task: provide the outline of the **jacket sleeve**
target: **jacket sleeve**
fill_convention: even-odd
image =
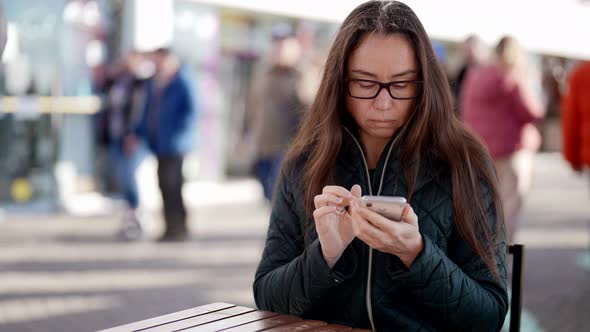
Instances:
[[[317,309],[330,292],[341,285],[352,276],[356,267],[353,249],[349,246],[332,270],[323,258],[319,240],[315,239],[304,248],[303,226],[304,222],[293,209],[294,203],[294,198],[288,186],[289,178],[281,183],[274,202],[269,225],[266,242],[261,261],[256,272],[253,288],[256,304],[259,309],[301,316],[307,316]]]
[[[407,272],[399,272],[394,278],[404,280],[412,297],[416,299],[417,307],[422,314],[430,319],[438,326],[445,330],[460,331],[499,331],[502,327],[508,308],[508,300],[506,288],[506,272],[505,265],[506,245],[503,228],[494,245],[496,254],[496,265],[499,272],[499,279],[494,276],[482,259],[458,236],[453,237],[453,241],[449,241],[449,254],[445,253],[434,241],[423,234],[424,248]],[[487,209],[492,231],[495,226],[494,205],[488,197]]]
[[[177,113],[177,120],[173,123],[176,127],[174,132],[180,135],[186,135],[194,130],[194,126],[199,114],[199,109],[198,107],[199,103],[197,89],[196,85],[192,83],[193,81],[187,78],[183,77],[182,82],[179,86],[177,93],[178,103],[176,111]]]
[[[562,117],[563,152],[565,159],[569,162],[572,167],[576,168],[580,167],[581,163],[580,157],[578,153],[581,140],[580,123],[580,110],[577,101],[577,92],[575,89],[575,76],[572,75],[568,83],[568,91],[562,101],[561,107]]]
[[[153,92],[153,79],[148,79],[144,84],[143,90],[144,96],[144,100],[138,112],[137,124],[134,129],[134,134],[147,140],[148,134],[148,120],[150,109],[150,104]]]

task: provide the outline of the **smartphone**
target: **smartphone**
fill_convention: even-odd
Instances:
[[[361,200],[365,205],[369,209],[389,219],[397,221],[401,220],[403,209],[406,203],[406,199],[404,197],[394,196],[362,196]]]

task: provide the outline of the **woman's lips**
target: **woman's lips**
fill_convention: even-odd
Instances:
[[[394,125],[395,125],[396,121],[394,120],[369,120],[369,122],[373,125],[377,127],[390,127]]]

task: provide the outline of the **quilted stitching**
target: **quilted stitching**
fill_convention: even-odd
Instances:
[[[452,200],[450,182],[443,177],[444,169],[432,170],[433,165],[425,162],[420,174],[411,203],[420,218],[421,229],[428,233],[425,237],[426,247],[409,271],[401,271],[394,257],[379,253],[375,257],[373,288],[373,310],[378,331],[392,329],[405,331],[418,330],[469,330],[490,331],[500,327],[503,323],[497,319],[507,311],[507,299],[505,287],[499,286],[478,257],[474,257],[455,236],[452,213]],[[255,298],[262,309],[302,314],[306,317],[333,317],[334,321],[345,322],[349,325],[367,328],[366,310],[359,277],[365,274],[366,257],[360,257],[356,275],[351,277],[355,282],[345,282],[337,288],[321,275],[316,275],[311,266],[303,267],[303,275],[297,275],[294,269],[284,269],[282,275],[267,280],[265,274],[269,273],[269,268],[276,270],[304,252],[302,233],[302,221],[309,220],[302,209],[303,197],[299,174],[287,172],[286,182],[273,212],[267,240],[275,244],[272,248],[267,247],[256,277]],[[361,184],[365,194],[368,184],[363,163],[358,158],[358,147],[343,144],[335,171],[337,185]],[[387,168],[384,186],[384,194],[407,194],[407,185],[403,176],[395,177],[400,173],[398,160],[393,158]],[[448,240],[453,240],[453,246],[461,251],[459,256],[470,258],[464,262],[456,262],[446,249]],[[505,244],[498,243],[498,254],[502,280],[505,285],[505,272],[502,253]],[[414,314],[402,309],[409,304],[401,300],[411,298],[414,306],[420,306],[420,310]],[[314,303],[319,297],[332,292],[341,302],[323,298],[321,306]],[[308,264],[319,259],[306,250],[307,259],[300,262]],[[276,303],[278,307],[265,307],[265,303]],[[303,294],[297,294],[298,290],[304,290]],[[296,296],[284,297],[287,293]],[[271,299],[269,294],[279,298]]]

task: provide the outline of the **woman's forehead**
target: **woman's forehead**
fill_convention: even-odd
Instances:
[[[371,33],[362,38],[358,47],[353,50],[349,58],[348,67],[349,75],[353,72],[360,73],[365,73],[369,76],[377,76],[383,79],[401,75],[410,72],[416,72],[418,67],[416,60],[415,52],[411,44],[405,36],[399,33],[391,34],[385,34]]]

